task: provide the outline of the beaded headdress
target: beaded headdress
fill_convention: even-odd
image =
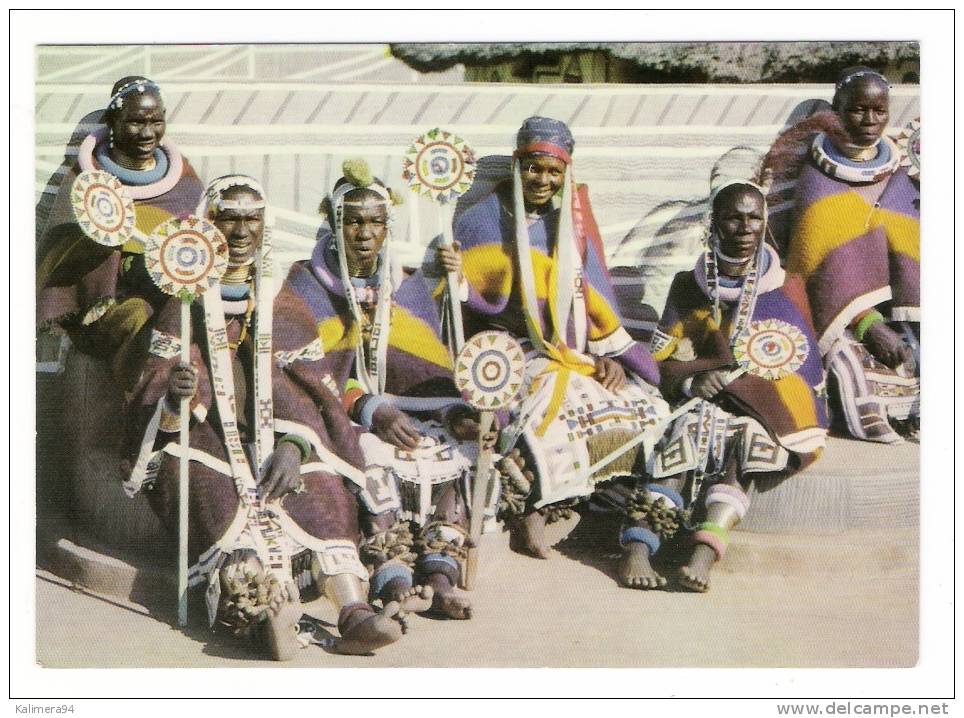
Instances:
[[[107,105],[108,110],[117,110],[124,106],[124,97],[132,92],[144,93],[149,90],[160,94],[160,88],[158,84],[146,78],[138,78],[122,85],[111,97]]]

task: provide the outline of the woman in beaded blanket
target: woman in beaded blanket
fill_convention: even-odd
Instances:
[[[191,399],[190,466],[189,585],[206,585],[209,621],[261,640],[270,656],[288,659],[298,644],[299,588],[312,582],[339,607],[337,652],[362,655],[398,639],[403,631],[398,603],[377,614],[367,601],[368,574],[358,558],[357,502],[344,481],[363,483],[361,450],[342,408],[308,308],[287,283],[273,296],[270,236],[265,230],[265,193],[256,180],[241,174],[213,180],[198,212],[213,221],[229,242],[228,268],[220,282],[192,307],[192,365],[180,364],[180,298],[170,297],[155,313],[148,356],[130,398],[132,470],[125,487],[130,494],[142,489],[167,528],[176,531],[178,498],[178,404],[183,397]]]
[[[173,217],[184,218],[194,211],[205,189],[188,161],[166,137],[165,108],[159,85],[143,77],[124,77],[115,84],[104,117],[104,127],[89,134],[80,146],[76,164],[68,169],[54,201],[40,239],[37,285],[38,291],[37,320],[41,330],[54,325],[66,331],[77,349],[109,361],[114,376],[126,384],[133,379],[130,371],[141,364],[147,342],[150,318],[166,296],[149,280],[144,267],[142,237],[150,235],[156,226]],[[119,247],[104,246],[89,238],[75,216],[71,200],[76,179],[82,172],[103,170],[120,180],[133,201],[135,216],[134,237]]]
[[[391,234],[396,196],[372,175],[363,160],[345,161],[344,173],[322,205],[332,231],[323,230],[310,260],[294,264],[287,280],[310,308],[349,417],[365,430],[360,439],[366,458],[368,484],[360,494],[370,514],[361,556],[371,568],[372,598],[400,601],[407,611],[431,611],[451,619],[471,618],[469,595],[458,588],[463,573],[468,523],[466,495],[477,450],[477,413],[462,402],[454,384],[449,350],[441,338],[439,313],[431,292],[434,284],[419,271],[407,277],[392,255]]]
[[[889,118],[889,85],[884,77],[868,67],[844,69],[837,82],[832,112],[820,113],[790,129],[775,143],[766,161],[776,181],[796,178],[794,222],[786,242],[785,267],[806,281],[818,342],[828,373],[833,377],[849,432],[860,439],[889,443],[901,441],[900,433],[915,432],[919,413],[919,268],[920,264],[919,185],[919,124],[904,153],[884,134]]]
[[[692,271],[676,274],[652,345],[654,357],[659,361],[663,393],[673,402],[690,402],[691,408],[673,423],[649,467],[654,482],[629,498],[630,525],[624,529],[624,562],[635,558],[637,588],[660,588],[666,581],[649,567],[649,558],[679,527],[681,518],[688,517],[695,547],[681,574],[681,583],[690,590],[707,591],[711,566],[725,554],[729,530],[739,522],[750,504],[744,489],[753,475],[786,475],[806,467],[821,454],[828,424],[823,368],[814,333],[803,279],[781,269],[777,252],[764,241],[768,221],[764,192],[754,183],[741,180],[723,183],[713,194],[710,245]]]
[[[510,178],[460,216],[454,227],[457,245],[441,251],[446,269],[464,273],[463,305],[467,328],[505,330],[520,339],[526,352],[526,367],[521,396],[512,408],[509,426],[502,431],[500,450],[520,453],[537,479],[528,495],[517,496],[518,514],[509,516],[513,547],[542,559],[550,555],[543,533],[546,522],[565,514],[576,502],[593,494],[598,483],[634,472],[641,451],[631,450],[607,464],[593,468],[595,463],[644,431],[658,435],[658,423],[669,412],[656,387],[660,375],[647,347],[632,340],[621,324],[602,243],[585,186],[576,184],[573,175],[573,138],[566,124],[550,118],[530,117],[519,129]]]

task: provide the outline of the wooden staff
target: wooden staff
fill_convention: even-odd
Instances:
[[[194,217],[189,217],[183,220],[172,219],[159,225],[145,242],[145,265],[152,280],[163,292],[179,298],[181,313],[180,361],[190,367],[191,355],[191,304],[208,289],[217,284],[227,265],[227,242],[212,222]],[[178,626],[186,626],[188,619],[188,570],[189,512],[189,438],[190,398],[182,398],[179,407],[179,440],[180,448],[178,498]]]
[[[178,626],[186,626],[188,618],[188,504],[189,481],[189,420],[190,398],[182,396],[179,409],[179,442],[181,451],[179,465],[179,489],[178,524],[179,528],[178,549]],[[186,293],[181,296],[181,362],[190,366],[191,356],[191,320],[190,316],[191,298]]]
[[[460,294],[460,284],[458,274],[454,272],[447,272],[447,290],[448,298],[447,309],[451,331],[452,346],[456,354],[461,350],[464,344],[464,334]],[[440,247],[450,248],[454,245],[453,226],[454,207],[448,202],[440,202],[438,206],[439,210],[437,214],[439,226]]]

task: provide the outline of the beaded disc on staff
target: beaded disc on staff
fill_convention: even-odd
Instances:
[[[155,284],[167,294],[196,298],[219,281],[228,264],[227,256],[228,252],[227,243],[220,231],[210,221],[192,216],[185,219],[171,219],[156,227],[145,245],[145,262],[147,270]]]
[[[411,189],[420,195],[430,197],[434,200],[442,202],[453,202],[469,189],[475,177],[476,165],[475,153],[461,137],[436,127],[416,139],[408,149],[403,162],[403,177],[408,183]]]
[[[505,332],[487,331],[474,336],[466,342],[455,361],[455,381],[465,400],[480,410],[493,410],[501,408],[507,404],[516,396],[522,383],[525,364],[524,354],[518,342]]]
[[[805,361],[810,351],[809,343],[806,337],[798,328],[787,322],[775,319],[753,321],[746,332],[736,342],[733,351],[735,360],[750,373],[768,380],[777,380],[796,372]]]
[[[919,180],[921,171],[920,164],[920,150],[921,127],[919,118],[908,123],[895,138],[901,153],[901,160],[900,165],[907,168],[907,172],[910,177]]]
[[[99,244],[110,247],[117,247],[122,245],[132,237],[136,218],[133,201],[124,185],[114,176],[106,171],[96,170],[81,173],[74,181],[71,190],[70,198],[74,214],[81,228],[88,237]]]

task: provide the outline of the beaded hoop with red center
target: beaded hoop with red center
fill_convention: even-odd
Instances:
[[[524,355],[520,345],[514,338],[503,332],[487,331],[478,334],[467,340],[455,361],[455,382],[465,400],[477,409],[490,411],[502,408],[516,396],[522,383],[525,365]]]
[[[900,165],[907,168],[907,174],[912,178],[920,181],[920,138],[921,132],[920,119],[917,118],[904,127],[895,139],[900,151],[901,158]]]
[[[459,136],[438,128],[434,128],[414,141],[407,151],[403,163],[403,177],[417,194],[442,202],[454,202],[469,189],[475,177],[476,165],[475,153]]]
[[[81,228],[88,237],[99,244],[110,247],[117,247],[122,245],[132,237],[136,218],[134,204],[125,186],[114,175],[102,170],[82,172],[74,181],[71,190],[70,198],[74,214]]]
[[[779,319],[753,320],[746,332],[742,334],[736,342],[733,351],[735,360],[750,373],[762,378],[775,381],[796,372],[805,361],[810,351],[809,343],[805,335],[795,326]]]
[[[228,264],[228,245],[221,233],[211,221],[191,216],[185,219],[171,219],[158,226],[145,244],[145,262],[147,270],[155,284],[165,293],[193,300],[218,282]]]

